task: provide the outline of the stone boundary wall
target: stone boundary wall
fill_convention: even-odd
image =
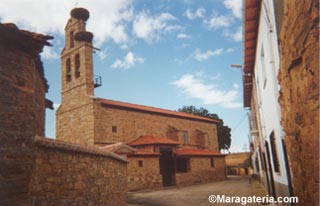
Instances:
[[[299,197],[299,205],[318,205],[319,201],[319,1],[315,0],[302,1],[300,0],[284,0],[284,12],[282,26],[279,37],[280,46],[280,72],[278,77],[281,88],[279,101],[282,109],[282,116],[281,123],[284,129],[286,135],[284,139],[287,150],[291,173],[292,177],[293,195]]]
[[[126,166],[127,161],[124,158],[107,151],[102,151],[98,149],[57,141],[41,138],[37,138],[35,142],[35,164],[31,182],[31,194],[34,205],[58,206],[67,205],[84,205],[123,206],[127,206],[127,201],[126,193],[127,189]]]

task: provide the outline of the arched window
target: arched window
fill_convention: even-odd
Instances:
[[[70,48],[73,48],[74,46],[74,33],[72,30],[70,33]]]
[[[71,65],[70,58],[68,58],[66,62],[66,81],[69,82],[71,81]]]
[[[80,77],[80,58],[79,54],[76,54],[75,57],[75,76],[76,78]]]

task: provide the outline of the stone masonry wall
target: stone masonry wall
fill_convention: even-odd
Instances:
[[[128,182],[128,190],[150,189],[161,188],[162,186],[162,175],[160,174],[159,161],[159,157],[148,157],[142,156],[140,157],[128,157],[128,161],[130,162],[128,165],[128,174],[127,178]],[[143,166],[139,168],[139,161],[143,161]]]
[[[31,193],[34,205],[58,206],[63,205],[114,206],[126,206],[126,163],[107,156],[92,154],[80,151],[73,151],[63,148],[49,148],[44,145],[37,145],[36,158],[36,165],[33,173]]]
[[[177,140],[182,143],[182,131],[188,131],[189,145],[200,145],[197,136],[197,130],[207,134],[202,136],[204,145],[213,151],[218,151],[217,129],[215,124],[193,120],[149,113],[130,111],[125,109],[109,108],[96,103],[94,111],[95,121],[95,142],[104,142],[108,143],[121,141],[129,143],[142,135],[151,135],[161,137],[166,137]],[[117,132],[112,132],[112,126],[117,126]],[[211,140],[209,145],[208,136]]]
[[[280,72],[278,76],[281,88],[280,98],[279,99],[282,110],[282,118],[281,123],[285,132],[285,143],[290,164],[294,196],[299,196],[299,205],[318,205],[319,201],[319,1],[313,0],[304,1],[298,0],[284,0],[284,12],[282,26],[280,33]]]
[[[94,127],[93,108],[93,104],[88,97],[87,104],[82,104],[77,107],[73,108],[74,109],[66,108],[66,104],[62,104],[58,110],[56,116],[56,132],[57,140],[61,140],[74,143],[86,145],[93,145],[94,137]],[[72,99],[69,100],[72,101]]]
[[[190,172],[186,173],[176,173],[176,184],[179,185],[188,185],[193,183],[206,182],[221,180],[223,180],[226,178],[225,161],[225,157],[214,157],[214,167],[211,167],[210,159],[212,158],[208,157],[206,158],[204,157],[193,157],[191,158],[190,159]]]
[[[12,33],[8,36],[2,35],[6,29],[0,23],[0,118],[0,205],[31,205],[31,200],[28,195],[29,185],[34,164],[33,137],[36,135],[44,135],[44,129],[45,96],[46,88],[46,81],[43,76],[42,64],[38,55],[37,51],[32,51],[32,41],[18,31],[12,23]],[[21,38],[26,38],[31,44],[31,48],[28,48],[26,44],[20,41],[26,40]]]

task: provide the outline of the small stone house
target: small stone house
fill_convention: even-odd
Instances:
[[[217,180],[225,178],[225,156],[219,152],[217,137],[217,126],[218,120],[214,120],[189,114],[157,108],[95,97],[94,88],[100,86],[100,78],[93,75],[93,66],[92,55],[94,47],[92,45],[93,34],[85,30],[85,23],[89,16],[89,12],[82,8],[76,8],[71,11],[71,15],[65,28],[65,47],[61,54],[62,102],[56,114],[56,133],[57,139],[89,146],[99,147],[128,157],[128,189],[133,190],[147,188],[158,188],[163,186],[189,184],[200,182]]]

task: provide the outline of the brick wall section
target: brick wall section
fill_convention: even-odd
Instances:
[[[281,61],[280,66],[279,80],[281,87],[280,103],[282,110],[282,119],[281,123],[286,134],[285,141],[290,162],[294,195],[299,197],[299,205],[317,205],[319,202],[319,61],[319,1],[284,0],[284,13],[281,31],[280,32],[280,57]]]
[[[33,37],[34,33],[18,30],[14,24],[0,24],[0,166],[0,205],[27,205],[31,204],[31,200],[28,195],[29,185],[31,175],[34,165],[33,137],[36,135],[44,135],[44,129],[45,95],[47,85],[43,75],[43,71],[42,64],[38,55],[46,41],[45,36],[38,35],[39,39],[43,37],[44,42],[38,41]]]
[[[225,157],[213,157],[214,159],[214,167],[211,167],[210,159],[212,158],[208,157],[191,157],[190,160],[190,168],[191,168],[190,172],[186,173],[176,173],[176,184],[179,185],[189,185],[194,183],[207,182],[220,180],[224,180],[226,178],[225,174]]]
[[[128,157],[128,161],[130,162],[128,165],[128,174],[127,178],[128,182],[128,191],[143,189],[150,189],[161,188],[162,186],[162,176],[160,173],[159,162],[159,158],[158,156],[154,157],[150,156],[151,157],[140,156],[142,157]],[[138,161],[143,161],[143,167],[139,167]]]
[[[219,151],[218,148],[217,133],[216,124],[205,122],[181,118],[167,116],[163,115],[144,112],[132,111],[125,109],[112,108],[100,105],[98,101],[95,105],[94,113],[95,119],[94,118],[95,128],[95,142],[106,142],[106,143],[122,141],[128,143],[136,139],[142,135],[150,135],[158,137],[166,137],[178,141],[182,143],[182,131],[187,131],[188,133],[190,145],[199,145],[199,140],[195,137],[198,137],[200,131],[204,132],[203,139],[204,146],[213,151]],[[117,126],[117,133],[112,132],[112,126]],[[211,144],[208,143],[208,137],[211,137]],[[174,127],[174,132],[172,132]]]
[[[126,163],[125,163],[100,152],[94,151],[89,154],[90,150],[81,148],[80,151],[66,147],[56,146],[53,148],[48,147],[46,144],[37,144],[36,157],[36,166],[33,173],[31,194],[35,205],[59,206],[62,205],[84,205],[93,206],[97,205],[110,206],[126,206]]]

